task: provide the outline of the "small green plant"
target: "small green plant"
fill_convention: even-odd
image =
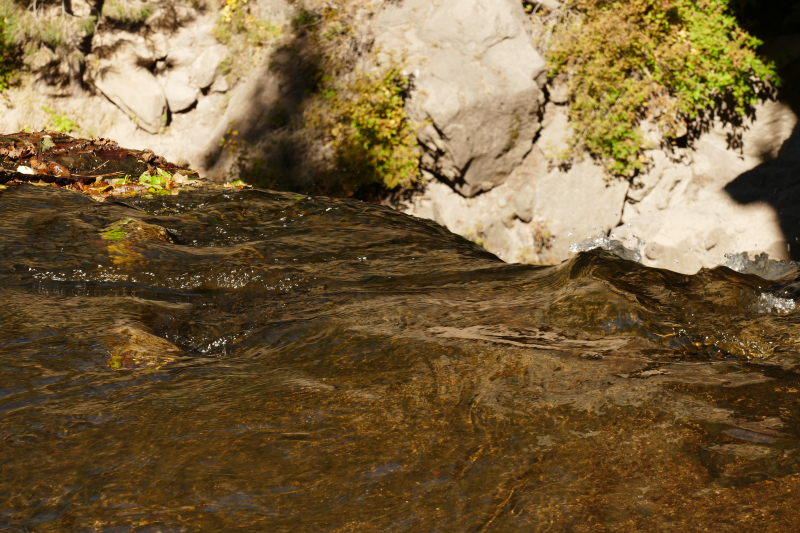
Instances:
[[[254,146],[237,139],[234,124],[220,141],[220,148],[229,150],[234,159],[228,174],[258,186],[337,196],[381,194],[387,188],[410,187],[420,178],[419,155],[415,129],[405,111],[405,103],[409,90],[409,78],[403,73],[402,62],[390,62],[377,71],[365,72],[358,69],[364,53],[359,47],[363,36],[357,24],[357,6],[368,8],[366,0],[306,0],[294,3],[297,9],[292,25],[295,39],[286,43],[275,56],[269,67],[277,73],[303,78],[304,102],[297,108],[290,101],[276,104],[268,118],[269,135]]]
[[[161,195],[169,193],[170,182],[172,181],[172,176],[169,172],[157,167],[155,175],[151,175],[149,172],[145,172],[140,175],[138,179],[138,183],[147,187],[147,192],[151,194],[157,194]]]
[[[48,106],[46,105],[41,108],[50,116],[52,124],[51,129],[56,132],[65,133],[75,132],[79,131],[79,124],[65,115],[59,114]]]
[[[318,21],[316,16],[304,6],[300,6],[297,13],[292,21],[292,26],[295,31],[314,31],[317,27]],[[335,22],[330,26],[338,28],[341,26]],[[326,34],[331,35],[327,31]]]
[[[759,58],[753,50],[762,43],[739,27],[734,17],[728,11],[728,0],[571,0],[567,5],[569,11],[579,15],[556,30],[554,45],[548,50],[549,77],[566,75],[571,93],[569,112],[574,131],[566,158],[577,156],[583,149],[604,162],[610,174],[632,176],[648,162],[641,152],[648,147],[639,124],[645,118],[651,119],[667,139],[684,135],[687,124],[697,119],[700,114],[711,111],[725,98],[739,115],[756,102],[759,92],[770,84],[779,84],[774,65]]]
[[[124,239],[126,234],[125,233],[124,226],[130,223],[132,219],[123,219],[118,221],[107,227],[105,232],[102,234],[102,238],[106,240],[117,240]]]
[[[102,17],[127,24],[138,24],[144,22],[153,12],[153,6],[148,2],[144,2],[120,0],[108,0],[103,4],[102,11]]]

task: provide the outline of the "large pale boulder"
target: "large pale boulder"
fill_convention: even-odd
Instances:
[[[146,47],[126,41],[120,41],[110,56],[100,61],[92,74],[91,81],[103,94],[129,116],[135,120],[139,127],[150,133],[156,133],[165,125],[167,104],[163,89],[153,74],[146,68],[141,65],[142,60],[152,58]]]
[[[589,159],[579,162],[567,170],[550,167],[549,153],[564,146],[564,141],[570,132],[563,106],[547,105],[539,141],[503,183],[480,195],[466,199],[439,180],[430,179],[424,191],[401,208],[406,212],[420,217],[434,219],[452,231],[480,243],[488,250],[509,262],[555,263],[570,257],[570,245],[608,232],[619,224],[629,184],[626,180],[608,179],[600,165]]]
[[[96,87],[110,100],[129,116],[133,116],[139,127],[150,133],[156,133],[165,125],[167,104],[162,88],[152,73],[145,69],[135,66],[129,66],[125,69],[112,66],[107,71],[100,74],[95,80]]]
[[[181,70],[176,70],[166,78],[164,86],[164,91],[170,110],[174,113],[185,111],[193,105],[197,100],[199,93],[198,89],[190,85],[189,74]]]
[[[733,126],[723,123],[717,118],[703,138],[707,142],[721,149],[739,153],[741,156],[757,158],[764,160],[776,158],[783,143],[788,139],[797,123],[797,117],[788,105],[780,101],[769,100],[757,104],[751,117],[746,118],[739,132],[735,130]]]
[[[427,0],[407,0],[389,4],[377,18],[377,45],[386,58],[404,56],[409,71],[414,74],[414,88],[406,109],[412,118],[426,125],[417,133],[425,152],[422,161],[423,168],[449,182],[461,195],[472,196],[501,184],[531,149],[533,138],[540,129],[539,116],[544,97],[539,85],[545,82],[545,62],[532,45],[522,4],[515,0],[453,0],[446,2],[431,2]]]
[[[224,52],[214,45],[205,49],[196,59],[193,63],[190,70],[189,77],[191,85],[199,89],[204,89],[212,85],[218,73],[218,67],[224,58]]]
[[[628,181],[614,178],[606,179],[603,168],[593,161],[586,159],[573,166],[567,171],[555,169],[536,181],[534,211],[544,219],[550,231],[556,238],[553,244],[553,251],[561,258],[568,258],[570,245],[609,231],[618,225],[621,219],[623,206],[629,186]]]

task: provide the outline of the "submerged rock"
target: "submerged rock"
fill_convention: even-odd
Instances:
[[[167,364],[175,361],[177,357],[183,354],[182,350],[168,341],[152,334],[141,325],[123,324],[109,331],[115,335],[109,355],[108,363],[110,367],[116,370],[152,369],[156,370]]]

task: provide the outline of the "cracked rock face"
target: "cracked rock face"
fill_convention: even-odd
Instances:
[[[407,109],[411,118],[425,124],[417,134],[425,152],[421,162],[425,170],[447,181],[462,195],[469,197],[502,184],[531,148],[533,139],[540,128],[540,111],[545,99],[539,85],[545,82],[545,61],[533,47],[527,29],[527,21],[521,4],[514,0],[457,0],[434,2],[423,0],[409,0],[388,6],[377,19],[377,45],[386,59],[404,54],[409,71],[413,73],[414,87]]]

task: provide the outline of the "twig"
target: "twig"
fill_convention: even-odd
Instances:
[[[104,174],[86,175],[72,174],[73,177],[90,178],[92,178],[105,177],[114,175],[125,174],[121,171],[117,171],[115,172]]]

